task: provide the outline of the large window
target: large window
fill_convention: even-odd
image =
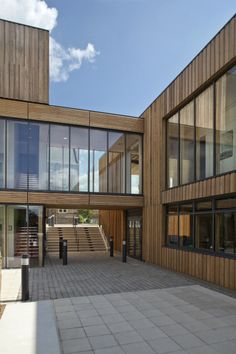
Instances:
[[[167,175],[168,187],[170,188],[178,185],[178,157],[179,133],[178,114],[176,114],[168,120],[167,125]]]
[[[126,193],[137,194],[143,193],[142,192],[142,140],[140,135],[136,134],[127,134],[126,137]]]
[[[69,127],[62,126],[58,125],[51,125],[50,130],[50,190],[58,190],[65,191],[69,190]]]
[[[222,77],[217,81],[216,86],[216,170],[218,174],[222,173],[236,169],[236,66],[230,70]]]
[[[200,94],[196,98],[167,120],[167,142],[166,164],[167,168],[166,175],[166,187],[169,188],[214,176],[231,171],[236,170],[236,65],[213,84]]]
[[[28,160],[28,164],[29,178],[28,176],[29,189],[34,190],[48,190],[48,178],[49,156],[49,124],[42,124],[30,122],[29,125],[29,132],[28,137],[29,137]]]
[[[14,189],[27,189],[28,183],[27,179],[28,171],[28,123],[20,121],[8,121],[7,128],[7,187]]]
[[[5,186],[5,122],[4,120],[0,120],[0,188],[4,188]]]
[[[91,129],[90,132],[90,192],[107,192],[107,132],[101,130]]]
[[[194,180],[194,105],[193,101],[192,101],[180,111],[180,183],[183,184],[191,182]]]
[[[71,128],[70,163],[70,191],[77,191],[88,192],[88,156],[89,152],[88,145],[88,129],[82,128],[73,127]]]
[[[186,204],[179,204],[166,206],[166,218],[167,222],[166,237],[166,245],[178,248],[202,250],[201,251],[225,255],[230,255],[235,257],[236,253],[236,196],[231,196],[233,197],[222,199],[208,199]]]
[[[209,177],[213,175],[213,112],[213,86],[211,86],[196,98],[196,179],[203,179]]]
[[[15,119],[0,119],[0,189],[16,189],[36,191],[59,191],[95,193],[142,194],[142,135],[140,134],[81,127],[45,123]]]
[[[109,175],[108,184],[110,193],[125,193],[125,136],[123,133],[113,132],[109,132],[108,136],[109,152],[109,158],[108,171]]]

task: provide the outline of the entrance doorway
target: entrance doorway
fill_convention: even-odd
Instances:
[[[127,213],[127,245],[128,255],[131,257],[141,260],[142,258],[142,211],[138,209],[136,210],[128,210]]]

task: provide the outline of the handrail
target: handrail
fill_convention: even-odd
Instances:
[[[109,243],[106,236],[102,225],[99,225],[99,227],[100,233],[103,239],[105,246],[105,247],[108,252],[109,248]]]
[[[77,232],[77,228],[76,225],[73,225],[75,238],[76,239],[77,251],[79,251],[79,237]]]

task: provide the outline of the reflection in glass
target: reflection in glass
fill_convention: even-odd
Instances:
[[[212,250],[214,249],[212,233],[212,214],[197,214],[195,217],[195,229],[196,247],[202,249],[207,249]]]
[[[213,145],[213,86],[211,86],[196,98],[196,179],[203,179],[209,177],[213,175],[213,152],[214,154]]]
[[[101,130],[91,129],[90,132],[90,192],[107,192],[107,132]]]
[[[82,128],[72,127],[71,130],[70,165],[70,190],[73,191],[84,191],[84,192],[88,191],[88,129]]]
[[[27,184],[28,162],[28,122],[12,121],[9,120],[7,123],[7,183],[7,188],[22,189],[27,189]]]
[[[219,79],[216,83],[216,170],[217,174],[224,173],[236,169],[236,118],[236,66],[235,66]]]
[[[5,264],[5,206],[0,205],[0,256],[2,256],[2,266],[6,265]]]
[[[235,249],[236,221],[236,212],[229,212],[225,213],[217,213],[216,216],[216,231],[215,229],[216,235],[216,251],[223,253],[228,253],[230,254],[235,253]]]
[[[4,188],[5,186],[5,122],[4,120],[0,120],[0,188]]]
[[[167,216],[167,245],[172,246],[178,246],[179,225],[178,211],[178,207],[176,206],[169,206]]]
[[[192,248],[193,246],[193,216],[192,214],[193,210],[192,208],[192,204],[187,204],[185,205],[181,205],[180,207],[179,222],[179,243],[180,247]]]
[[[174,116],[167,120],[167,126],[167,173],[168,187],[170,188],[178,185],[178,151],[179,133],[178,118],[178,114],[175,114]]]
[[[194,180],[194,104],[192,100],[190,103],[183,108],[180,112],[180,183],[183,184],[191,182]]]
[[[109,132],[108,136],[109,140],[109,177],[109,193],[125,193],[125,138],[123,133],[113,132]]]
[[[48,190],[48,173],[49,139],[49,124],[33,123],[29,123],[29,152],[28,156],[29,170],[29,189],[34,190]]]
[[[64,126],[56,125],[51,125],[50,130],[50,190],[56,190],[67,191],[69,188],[69,128]]]
[[[126,137],[126,193],[135,194],[141,194],[142,192],[142,139],[140,135],[134,134],[127,134]]]

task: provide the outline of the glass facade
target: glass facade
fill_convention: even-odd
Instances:
[[[87,128],[83,128],[71,127],[70,154],[70,191],[77,191],[88,192],[88,171],[89,139],[89,132]]]
[[[92,129],[90,132],[90,192],[107,192],[107,132],[100,130]]]
[[[7,189],[41,191],[61,191],[121,194],[142,194],[142,135],[109,130],[42,123],[17,119],[2,119],[0,121],[0,140],[4,143],[0,144],[0,189]]]
[[[236,256],[236,195],[235,197],[220,199],[208,199],[201,201],[194,201],[193,203],[172,205],[166,206],[166,218],[167,222],[166,235],[166,245],[168,246],[200,250],[207,252],[225,255],[231,255]]]
[[[180,111],[180,184],[183,184],[191,182],[194,180],[194,105],[193,101],[192,101]]]
[[[140,135],[136,134],[127,134],[126,137],[126,193],[135,194],[142,194],[142,139]]]
[[[179,133],[179,129],[178,118],[179,116],[180,115],[176,114],[168,120],[167,125],[167,154],[168,158],[167,165],[167,176],[168,188],[170,188],[178,185],[178,161],[179,139],[178,140]]]
[[[171,188],[180,185],[193,182],[224,173],[236,170],[236,99],[236,65],[219,79],[178,112],[167,120],[167,132],[166,141],[167,145],[166,164],[167,168],[166,175],[166,187]]]
[[[108,133],[109,158],[108,169],[109,167],[108,185],[110,193],[125,193],[125,136],[123,133],[113,132]]]

